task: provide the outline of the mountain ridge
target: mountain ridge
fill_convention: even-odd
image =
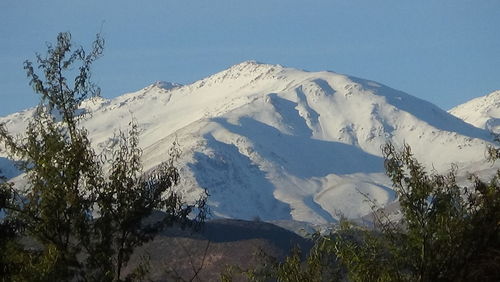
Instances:
[[[493,133],[500,134],[500,90],[497,90],[484,96],[478,97],[455,107],[449,110],[449,113],[479,128],[485,129]]]
[[[96,99],[91,103],[82,105],[93,114],[82,122],[98,152],[105,151],[114,143],[113,131],[126,129],[130,120],[136,119],[140,130],[140,145],[143,149],[144,169],[150,169],[166,159],[168,150],[174,141],[181,145],[182,154],[178,162],[183,180],[179,188],[187,199],[194,199],[206,188],[211,196],[209,203],[215,217],[251,219],[257,216],[265,220],[298,220],[314,223],[335,222],[342,214],[350,218],[362,217],[371,211],[360,192],[369,194],[382,205],[392,204],[395,196],[385,175],[380,147],[389,140],[399,147],[406,143],[411,145],[416,156],[427,166],[442,171],[448,170],[451,162],[466,170],[488,169],[481,165],[485,147],[492,140],[488,132],[468,124],[430,103],[376,82],[327,71],[309,72],[281,66],[246,61],[193,83],[166,89],[154,84],[137,91],[110,100]],[[14,132],[22,132],[22,124],[30,117],[26,111],[0,119]]]

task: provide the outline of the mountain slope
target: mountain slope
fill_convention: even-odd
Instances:
[[[500,89],[485,96],[479,97],[453,108],[448,112],[477,127],[485,129],[494,133],[500,134]]]
[[[214,216],[249,219],[257,216],[265,220],[299,220],[314,223],[335,222],[341,214],[353,218],[367,214],[371,210],[362,193],[368,194],[383,205],[394,201],[394,195],[384,171],[380,147],[389,140],[399,147],[405,142],[411,145],[416,155],[423,163],[440,171],[447,170],[452,161],[465,170],[484,169],[479,164],[484,156],[484,149],[490,138],[488,132],[470,125],[427,102],[374,82],[331,72],[307,72],[275,65],[245,62],[187,86],[161,87],[168,84],[154,84],[139,91],[110,100],[99,98],[86,101],[81,110],[93,113],[83,124],[88,129],[97,151],[107,151],[114,143],[113,131],[126,129],[132,118],[136,119],[141,130],[141,146],[144,150],[144,168],[150,169],[168,157],[167,152],[175,140],[181,145],[182,155],[178,163],[183,179],[180,189],[188,199],[195,199],[204,187],[210,194],[210,206]],[[29,110],[0,119],[13,131],[20,131],[29,115]]]

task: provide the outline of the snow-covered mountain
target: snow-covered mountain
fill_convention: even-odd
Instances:
[[[479,97],[453,108],[448,112],[477,127],[485,129],[494,133],[500,134],[500,89],[485,96]]]
[[[487,167],[481,166],[485,148],[491,137],[488,132],[466,123],[432,104],[375,82],[330,72],[310,72],[248,61],[186,86],[164,83],[156,83],[141,90],[110,100],[95,98],[84,102],[81,110],[93,113],[81,124],[86,127],[98,151],[106,150],[114,143],[113,134],[117,130],[126,130],[129,122],[134,118],[139,124],[144,166],[148,170],[166,159],[168,151],[175,140],[181,145],[182,155],[178,162],[183,178],[180,188],[188,198],[197,197],[204,187],[210,194],[209,202],[214,216],[249,219],[257,216],[264,220],[284,220],[291,219],[315,223],[334,222],[341,214],[353,218],[369,214],[370,208],[361,192],[368,194],[382,205],[394,202],[394,195],[384,171],[380,147],[389,140],[400,146],[405,142],[411,145],[416,156],[426,165],[440,171],[447,170],[452,162],[465,170],[476,171]],[[12,132],[20,132],[33,111],[27,110],[0,119]]]

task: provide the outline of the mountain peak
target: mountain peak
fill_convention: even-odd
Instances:
[[[234,65],[228,69],[227,70],[227,71],[232,72],[238,72],[243,73],[241,72],[250,73],[263,73],[275,70],[281,71],[285,68],[281,65],[278,65],[268,64],[260,62],[253,60],[247,60],[249,61],[244,61],[235,65]]]
[[[240,68],[243,67],[260,67],[277,66],[281,66],[279,65],[275,65],[269,64],[254,60],[246,60],[232,66],[231,68],[236,67]]]
[[[191,85],[195,88],[205,87],[208,86],[221,85],[228,81],[232,81],[230,84],[236,87],[237,85],[241,86],[246,84],[255,82],[257,80],[268,78],[274,78],[281,72],[285,70],[284,66],[278,65],[266,64],[251,60],[247,61],[244,61],[206,78],[198,81]],[[237,80],[239,81],[233,84]]]
[[[497,90],[487,95],[486,98],[487,99],[493,102],[500,107],[500,90]]]
[[[364,204],[364,194],[369,194],[381,205],[391,204],[395,194],[390,188],[390,180],[385,176],[380,146],[389,141],[396,145],[410,144],[415,155],[422,163],[439,171],[449,170],[449,163],[455,163],[463,168],[484,169],[477,163],[482,159],[485,146],[490,138],[487,132],[467,124],[429,103],[378,83],[331,72],[311,72],[253,61],[244,61],[213,75],[186,86],[160,81],[142,89],[110,100],[97,100],[81,110],[93,113],[81,122],[87,130],[97,152],[105,154],[115,143],[114,131],[126,129],[132,117],[138,121],[143,164],[146,172],[168,158],[171,145],[175,140],[181,151],[178,161],[183,180],[180,189],[185,199],[196,201],[205,188],[210,194],[209,203],[215,217],[244,218],[248,219],[258,216],[264,220],[294,219],[313,223],[334,222],[339,212],[350,218],[367,215],[371,210],[369,205]],[[21,133],[30,117],[29,113],[19,113],[0,119],[14,134]],[[0,151],[0,166],[5,172],[9,167],[8,156]],[[241,205],[240,199],[246,199],[245,205]]]
[[[473,99],[465,103],[452,108],[449,112],[459,118],[477,127],[482,128],[494,133],[499,134],[500,132],[500,90],[497,90],[484,96]]]
[[[265,65],[267,64],[254,60],[246,60],[234,65],[234,66],[238,66],[255,65]]]

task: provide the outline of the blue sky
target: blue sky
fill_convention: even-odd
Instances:
[[[259,0],[247,1],[230,0],[148,1],[126,0],[116,1],[88,0],[84,1],[56,0],[1,0],[0,8],[0,116],[36,105],[39,100],[29,86],[21,65],[25,59],[33,60],[36,52],[45,53],[45,42],[53,42],[59,31],[70,31],[76,43],[88,47],[97,32],[101,31],[106,41],[105,55],[94,65],[94,80],[101,86],[103,97],[113,97],[140,89],[158,80],[186,83],[190,83],[245,60],[254,60],[313,71],[330,70],[377,81],[434,103],[445,109],[500,88],[500,0],[435,0],[413,1],[402,0],[296,1]]]

